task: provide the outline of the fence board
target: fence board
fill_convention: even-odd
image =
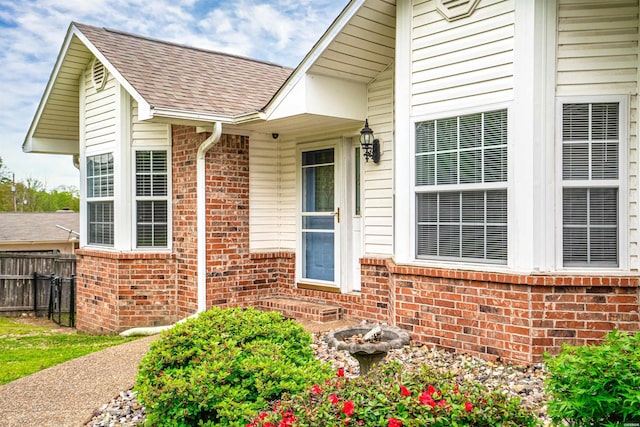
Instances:
[[[48,308],[50,285],[49,277],[53,275],[64,277],[70,277],[75,275],[75,256],[69,254],[47,253],[7,253],[0,253],[0,312],[16,314],[27,311],[46,312]],[[37,280],[33,279],[36,275],[40,276]]]

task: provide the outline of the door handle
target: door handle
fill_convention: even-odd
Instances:
[[[337,217],[337,222],[340,223],[340,209],[339,206],[335,212],[333,212],[333,215]]]

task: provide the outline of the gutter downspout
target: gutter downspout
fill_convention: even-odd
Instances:
[[[213,122],[213,132],[199,147],[197,153],[196,174],[197,172],[197,311],[192,315],[175,323],[177,324],[182,323],[190,318],[195,317],[200,313],[206,310],[206,189],[205,180],[206,176],[205,172],[206,164],[205,157],[209,149],[219,141],[222,134],[222,122]],[[163,326],[134,328],[124,331],[119,335],[123,336],[154,335],[173,327],[175,325],[165,325]]]
[[[219,141],[222,134],[222,123],[218,121],[213,123],[213,132],[199,147],[197,153],[197,252],[197,314],[206,310],[206,190],[205,175],[206,164],[205,157],[209,149]]]

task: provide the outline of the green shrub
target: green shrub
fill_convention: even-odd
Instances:
[[[546,386],[550,399],[548,403],[548,413],[556,424],[574,426],[621,426],[624,422],[629,425],[640,423],[640,332],[634,335],[613,331],[606,336],[603,344],[580,347],[564,345],[559,355],[555,357],[546,356],[548,372]]]
[[[348,425],[352,426],[409,427],[428,427],[474,426],[483,427],[538,426],[539,422],[531,411],[520,405],[520,399],[508,397],[499,391],[489,392],[483,385],[465,382],[459,383],[453,378],[434,374],[425,369],[420,374],[402,373],[402,366],[397,361],[386,365],[379,365],[363,377],[348,379],[338,376],[328,382],[315,384],[304,393],[286,397],[270,409],[259,413],[247,427],[333,427]]]
[[[280,313],[258,311],[254,309],[219,309],[215,308],[202,314],[165,332],[153,345],[141,363],[135,389],[147,412],[147,424],[155,426],[244,426],[251,415],[286,392],[294,394],[330,376],[330,368],[316,359],[311,348],[311,335],[295,322],[283,319]]]

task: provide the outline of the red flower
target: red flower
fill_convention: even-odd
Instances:
[[[473,405],[469,402],[465,402],[465,410],[468,411],[472,411],[473,409]]]
[[[388,427],[402,427],[402,421],[399,420],[395,418],[391,418],[388,423]]]
[[[431,384],[428,387],[427,392],[432,395],[438,392],[437,391]]]
[[[344,404],[342,411],[345,415],[350,416],[353,414],[355,405],[354,404],[352,401],[345,401]]]
[[[332,404],[337,404],[339,402],[339,398],[334,394],[333,393],[330,397],[329,395],[329,400],[330,400]]]
[[[401,395],[404,396],[410,396],[413,394],[403,385],[400,386]]]
[[[337,377],[343,377],[345,376],[345,372],[343,368],[338,368],[337,373]]]
[[[265,427],[276,427],[273,423],[269,422],[267,422],[262,426]]]
[[[436,406],[436,403],[431,394],[426,391],[419,396],[419,399],[420,403],[434,407]]]
[[[319,385],[315,385],[311,387],[311,390],[312,394],[321,394],[322,392],[322,390]]]

